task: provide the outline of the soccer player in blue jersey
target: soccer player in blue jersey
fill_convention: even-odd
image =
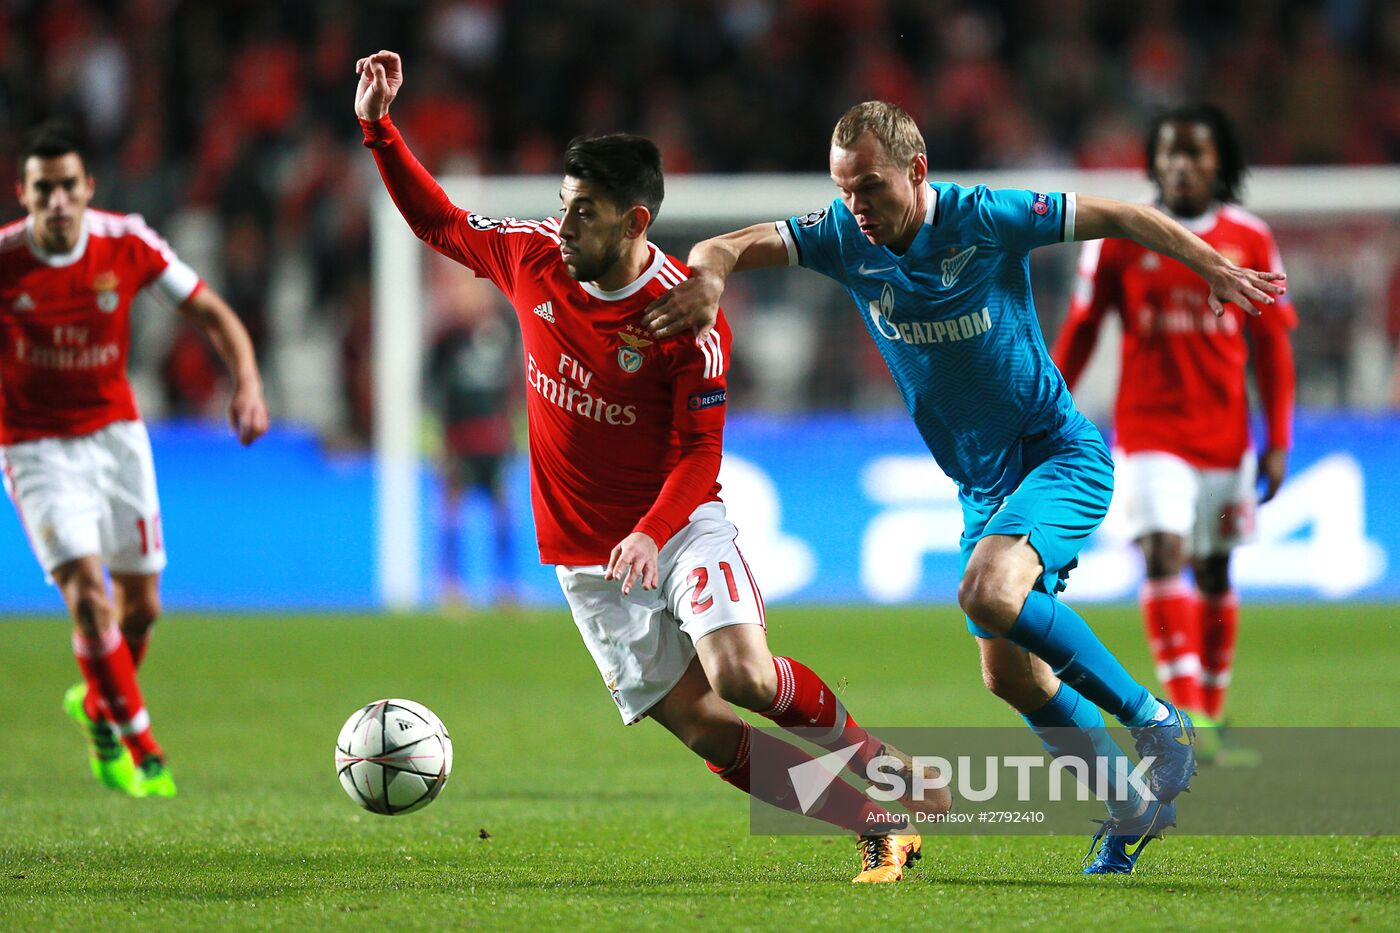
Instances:
[[[840,195],[829,206],[782,222],[760,224],[701,242],[690,252],[691,277],[648,308],[645,322],[661,337],[693,327],[703,335],[713,325],[720,296],[732,271],[798,264],[833,278],[847,288],[882,355],[923,438],[941,468],[959,484],[964,521],[959,602],[980,648],[983,679],[989,689],[1019,712],[1052,755],[1107,758],[1112,775],[1124,756],[1103,725],[1102,708],[1130,730],[1139,755],[1150,758],[1147,801],[1129,787],[1110,788],[1109,811],[1089,873],[1130,873],[1145,844],[1175,822],[1174,802],[1196,771],[1190,718],[1134,680],[1076,612],[1056,599],[1084,541],[1105,516],[1113,486],[1112,460],[1098,431],[1077,409],[1045,346],[1032,303],[1028,251],[1052,243],[1108,237],[1128,238],[1187,264],[1211,285],[1210,307],[1219,315],[1228,301],[1254,314],[1284,291],[1280,275],[1237,267],[1183,227],[1149,206],[1069,193],[998,190],[929,181],[925,142],[911,116],[893,104],[871,101],[852,107],[834,127],[829,168]]]

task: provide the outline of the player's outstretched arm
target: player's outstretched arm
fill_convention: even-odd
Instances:
[[[355,66],[359,77],[354,108],[364,132],[365,145],[373,152],[381,177],[391,198],[415,235],[436,250],[500,284],[500,258],[482,255],[482,228],[473,228],[468,222],[468,213],[451,202],[439,184],[413,155],[390,118],[389,110],[404,82],[402,61],[397,53],[384,50],[358,60]]]
[[[1234,303],[1250,314],[1260,314],[1258,306],[1274,304],[1273,296],[1286,292],[1285,274],[1239,267],[1213,249],[1201,239],[1161,211],[1147,205],[1135,204],[1099,197],[1080,195],[1077,199],[1074,239],[1085,240],[1114,237],[1131,239],[1152,250],[1174,258],[1197,272],[1210,286],[1209,306],[1217,316],[1222,315],[1224,302]]]
[[[693,247],[687,260],[691,276],[648,306],[643,315],[643,324],[660,339],[693,329],[698,337],[703,337],[711,331],[718,316],[719,302],[730,275],[735,271],[788,265],[787,247],[773,222],[755,225],[702,241]]]
[[[230,424],[244,446],[251,444],[269,430],[269,416],[253,346],[248,332],[231,308],[211,287],[203,286],[179,306],[179,310],[197,322],[203,329],[234,379],[234,392],[229,408]]]

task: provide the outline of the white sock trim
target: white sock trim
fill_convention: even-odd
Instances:
[[[85,658],[108,656],[122,644],[123,638],[120,629],[114,625],[102,631],[99,636],[99,640],[95,643],[89,640],[76,630],[72,633],[72,645],[75,656]]]
[[[790,708],[795,698],[795,676],[788,658],[779,656],[774,658],[778,684],[777,694],[772,706],[763,714],[770,717],[785,714]]]
[[[150,728],[150,716],[143,706],[128,721],[116,724],[119,733],[124,736],[136,735]]]
[[[1164,683],[1170,680],[1180,677],[1199,677],[1202,673],[1202,666],[1199,656],[1195,654],[1186,654],[1165,662],[1159,663],[1156,667],[1156,673],[1158,680]]]
[[[1232,680],[1232,671],[1228,670],[1215,672],[1207,670],[1202,672],[1201,677],[1201,685],[1222,688],[1228,687]]]

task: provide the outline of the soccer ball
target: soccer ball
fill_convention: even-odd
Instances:
[[[424,807],[438,796],[449,775],[452,762],[452,743],[447,730],[437,716],[421,704],[405,699],[390,698],[371,703],[352,714],[341,729],[336,745],[336,768],[341,785],[350,798],[369,811],[385,815],[402,815]]]

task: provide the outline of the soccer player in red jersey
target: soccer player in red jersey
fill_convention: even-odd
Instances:
[[[74,622],[72,645],[85,680],[67,692],[64,706],[89,738],[92,770],[100,782],[138,797],[174,797],[176,786],[153,734],[136,675],[159,610],[159,576],[166,559],[151,447],[126,376],[131,300],[148,286],[199,322],[236,379],[229,419],[244,445],[266,432],[268,417],[251,341],[230,307],[137,215],[120,215],[89,208],[96,187],[75,136],[52,123],[31,132],[22,151],[16,192],[27,217],[0,228],[0,456],[5,482],[41,566],[63,596]],[[112,578],[110,596],[103,570]]]
[[[1122,374],[1114,415],[1119,481],[1131,530],[1145,557],[1146,578],[1141,595],[1145,626],[1160,677],[1174,703],[1212,719],[1219,719],[1230,678],[1239,606],[1229,576],[1230,551],[1250,536],[1256,502],[1256,465],[1264,480],[1263,502],[1274,496],[1285,478],[1290,443],[1295,377],[1289,333],[1296,325],[1296,311],[1287,296],[1278,299],[1272,314],[1252,315],[1231,304],[1219,318],[1207,307],[1208,285],[1186,267],[1126,239],[1087,242],[1068,318],[1052,353],[1071,388],[1082,373],[1106,315],[1116,314],[1122,322]],[[1146,141],[1149,174],[1158,191],[1158,205],[1235,263],[1273,272],[1284,271],[1269,226],[1237,206],[1244,166],[1235,132],[1223,112],[1211,105],[1194,105],[1167,112],[1152,123]],[[1252,359],[1265,415],[1266,435],[1263,453],[1256,457],[1249,434],[1246,365]],[[1195,580],[1194,593],[1182,575],[1189,561]]]
[[[751,770],[751,755],[793,766],[812,760],[805,752],[751,728],[728,704],[743,706],[832,750],[859,747],[851,763],[861,768],[883,753],[905,759],[860,728],[825,682],[798,661],[769,653],[761,595],[739,549],[716,483],[721,457],[730,333],[724,317],[707,337],[653,340],[641,325],[642,310],[687,276],[687,267],[646,240],[664,194],[660,155],[650,140],[619,134],[574,140],[565,155],[561,216],[538,222],[490,218],[456,207],[410,152],[387,113],[404,79],[399,55],[383,51],[358,61],[357,114],[388,191],[415,234],[435,249],[495,283],[510,300],[520,322],[525,360],[532,500],[542,561],[554,567],[578,628],[626,724],[650,717],[671,731],[725,781],[777,807],[800,809],[786,768]],[[862,881],[896,881],[921,844],[918,835],[894,821],[871,827],[885,815],[852,786],[840,780],[808,814],[861,835]],[[947,792],[907,807],[926,812],[947,812]]]

